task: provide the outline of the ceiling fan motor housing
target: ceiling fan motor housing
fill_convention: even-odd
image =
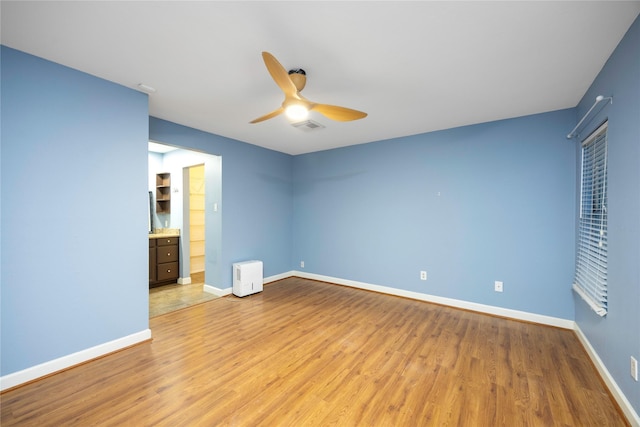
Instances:
[[[306,72],[302,69],[293,69],[288,72],[289,77],[292,81],[296,87],[297,90],[300,91],[305,87],[306,83]]]

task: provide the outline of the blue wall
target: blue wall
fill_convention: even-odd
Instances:
[[[85,349],[146,330],[148,325],[147,186],[148,99],[146,95],[94,77],[2,46],[1,54],[2,149],[1,168],[1,194],[2,202],[1,231],[1,374],[5,375]]]
[[[640,110],[640,19],[637,18],[578,106],[580,118],[593,105],[596,95],[613,96],[613,103],[605,106],[601,103],[575,144],[578,153],[581,140],[608,117],[608,302],[609,312],[605,318],[598,317],[580,298],[576,297],[576,322],[597,352],[618,385],[632,404],[636,412],[640,414],[640,383],[634,381],[629,374],[630,355],[640,361]]]
[[[151,140],[222,156],[222,202],[219,207],[222,213],[222,242],[221,253],[222,285],[214,284],[223,288],[232,287],[232,263],[254,259],[263,260],[265,277],[283,273],[291,270],[292,224],[293,217],[292,202],[292,156],[200,131],[156,118],[151,118],[149,125]],[[207,231],[207,242],[211,239]]]
[[[312,273],[567,319],[574,319],[571,289],[574,258],[575,169],[574,146],[564,138],[575,122],[574,109],[489,123],[303,155],[294,158],[294,266],[305,261],[305,271]],[[493,288],[495,279],[504,281],[504,293],[496,293]],[[419,270],[428,271],[428,281],[419,280]]]

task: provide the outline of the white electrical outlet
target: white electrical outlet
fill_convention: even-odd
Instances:
[[[426,281],[427,279],[427,272],[425,271],[420,271],[420,280]]]
[[[638,362],[632,355],[630,358],[630,363],[631,371],[630,371],[632,378],[636,381],[638,381]]]
[[[495,281],[494,284],[494,288],[495,292],[503,292],[503,282],[501,281]]]
[[[300,263],[300,267],[303,268],[304,268],[305,264],[304,261],[301,261]]]

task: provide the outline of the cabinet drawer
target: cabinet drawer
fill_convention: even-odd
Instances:
[[[158,264],[157,273],[157,280],[160,281],[172,279],[177,279],[179,274],[178,267],[178,262],[169,262],[171,263]]]
[[[178,243],[179,237],[163,237],[161,238],[157,238],[157,244],[158,246],[177,245]]]
[[[170,246],[158,246],[156,250],[157,250],[157,263],[160,264],[162,263],[178,261],[178,245],[172,245]]]

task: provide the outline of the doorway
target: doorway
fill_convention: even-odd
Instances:
[[[178,229],[180,234],[180,277],[177,284],[155,287],[150,290],[149,313],[151,317],[218,297],[224,294],[218,291],[221,279],[220,260],[219,254],[221,249],[221,157],[192,150],[156,143],[149,146],[149,161],[150,189],[156,183],[151,179],[159,171],[171,174],[172,209],[170,214],[153,214],[157,224],[174,229]]]

